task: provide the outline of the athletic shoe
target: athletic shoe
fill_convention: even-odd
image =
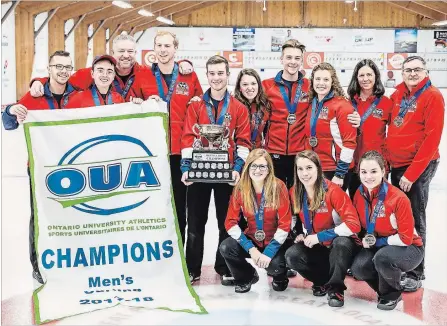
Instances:
[[[332,307],[342,307],[344,304],[344,296],[343,292],[330,292],[328,295],[328,305]]]
[[[287,277],[290,278],[295,277],[297,276],[297,272],[296,271],[291,269],[287,269]]]
[[[233,286],[235,285],[234,278],[231,274],[225,274],[220,276],[221,280],[221,284],[224,286]]]
[[[196,275],[193,273],[189,273],[189,277],[191,285],[195,283],[196,281],[200,280],[200,275]]]
[[[276,291],[280,292],[286,290],[288,286],[289,281],[287,277],[286,279],[282,280],[273,280],[272,283],[272,287],[274,291]]]
[[[379,298],[379,302],[378,303],[377,308],[381,310],[393,310],[402,299],[402,298],[401,294],[397,299],[393,300],[388,300],[381,298]]]
[[[418,290],[422,286],[422,282],[420,280],[416,280],[411,278],[405,278],[404,281],[401,281],[402,291],[405,292],[414,292]]]
[[[247,283],[240,284],[236,284],[235,288],[235,292],[238,293],[245,293],[250,291],[252,285],[258,282],[259,280],[259,276],[257,272],[255,270],[252,280]]]
[[[353,277],[352,271],[353,270],[349,269],[347,271],[347,276]]]
[[[325,287],[323,286],[317,286],[313,285],[312,287],[313,295],[319,297],[325,296],[327,293],[327,291]]]

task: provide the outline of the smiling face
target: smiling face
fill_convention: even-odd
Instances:
[[[309,187],[313,187],[317,179],[318,175],[318,169],[315,163],[310,160],[309,159],[301,157],[297,159],[296,164],[296,170],[298,177],[299,181],[307,188]]]
[[[303,53],[300,49],[291,47],[286,47],[283,51],[281,58],[281,64],[282,62],[284,72],[292,76],[297,74],[299,71],[303,62]]]
[[[314,72],[313,85],[314,91],[320,96],[318,97],[323,97],[327,95],[331,90],[332,86],[332,81],[331,74],[329,70],[318,70]]]
[[[427,76],[427,72],[424,65],[420,60],[416,59],[403,64],[405,65],[402,68],[402,74],[403,80],[405,83],[410,89],[415,87]]]
[[[376,77],[374,72],[373,69],[368,66],[363,66],[365,67],[360,68],[357,75],[358,82],[361,88],[361,89],[366,91],[371,90],[374,88],[375,80]]]
[[[119,40],[114,43],[112,53],[113,56],[117,62],[117,69],[128,69],[132,68],[136,61],[136,44],[130,40]]]
[[[104,89],[108,89],[112,83],[115,77],[115,71],[114,66],[110,61],[106,60],[103,60],[96,63],[93,68],[91,74],[95,84],[98,88]]]
[[[240,86],[240,90],[242,94],[245,98],[251,102],[253,101],[258,94],[259,88],[258,82],[257,81],[255,77],[249,75],[245,75],[241,77]]]
[[[157,59],[159,63],[165,64],[169,63],[174,60],[175,54],[177,49],[174,45],[174,37],[171,35],[166,34],[168,35],[161,35],[156,37],[154,41],[154,49]]]
[[[269,173],[268,164],[267,160],[263,157],[260,157],[254,161],[250,164],[249,171],[249,175],[252,181],[257,183],[264,182]]]
[[[220,91],[227,87],[229,73],[227,73],[226,67],[225,63],[219,63],[217,64],[209,64],[207,67],[207,74],[208,82],[211,88],[215,91]]]
[[[72,71],[71,69],[69,72],[66,67],[71,67],[72,70],[72,65],[72,61],[70,57],[66,56],[54,56],[49,64],[48,69],[50,79],[55,81],[59,84],[61,85],[65,85],[67,83]],[[61,67],[63,68],[61,69],[57,69]]]
[[[360,164],[359,175],[361,183],[369,190],[373,190],[376,187],[380,185],[385,175],[385,171],[381,169],[379,163],[375,160],[367,159],[363,159]]]

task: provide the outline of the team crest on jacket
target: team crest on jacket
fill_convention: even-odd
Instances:
[[[382,204],[379,211],[377,218],[381,218],[386,217],[385,210],[385,206]],[[374,208],[375,210],[375,207]]]
[[[321,111],[319,115],[319,119],[323,119],[327,120],[328,118],[328,107],[323,107],[321,110]]]
[[[417,107],[417,102],[415,102],[417,101],[413,102],[413,104],[409,107],[408,112],[415,112]]]
[[[176,94],[181,95],[189,95],[189,87],[187,83],[183,82],[179,82],[176,87]]]
[[[326,213],[328,212],[328,208],[325,201],[323,200],[320,205],[320,206],[316,211],[316,213]]]
[[[309,102],[309,93],[307,92],[302,91],[300,97],[299,102]]]
[[[379,119],[382,119],[383,115],[383,110],[381,109],[376,108],[375,110],[374,108],[372,115],[373,113],[373,116]]]

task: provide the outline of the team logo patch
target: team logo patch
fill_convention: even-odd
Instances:
[[[375,117],[381,119],[383,116],[383,110],[381,109],[375,108],[377,109],[374,109],[372,113],[373,117]]]
[[[316,211],[316,213],[326,213],[328,212],[328,208],[325,201],[323,200],[320,205],[320,206]]]
[[[381,205],[377,218],[381,218],[386,217],[385,206],[383,205]],[[377,206],[374,206],[374,210],[375,208]]]
[[[176,87],[176,94],[181,95],[189,95],[189,87],[187,83],[183,82],[179,82]]]
[[[409,107],[408,112],[415,112],[417,107],[417,103],[415,102]]]
[[[308,92],[305,92],[303,91],[300,96],[299,102],[309,102],[309,96]]]
[[[328,107],[323,107],[320,113],[318,118],[320,119],[324,119],[327,120],[328,118]]]

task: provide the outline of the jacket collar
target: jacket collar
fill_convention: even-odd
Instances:
[[[284,82],[282,78],[283,70],[282,70],[278,72],[274,79],[277,84],[280,84],[284,85]],[[300,79],[304,78],[304,76],[301,72],[298,72],[298,80],[296,81],[302,80]]]
[[[49,98],[53,98],[53,95],[50,89],[50,78],[48,78],[48,79],[44,85],[44,96]],[[75,87],[68,82],[67,82],[65,90],[63,94],[65,96],[66,96],[77,90]]]

